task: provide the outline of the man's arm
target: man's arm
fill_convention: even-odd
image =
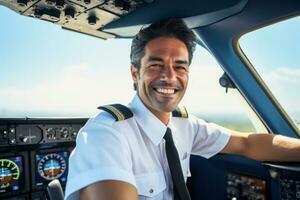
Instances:
[[[256,160],[263,161],[300,161],[300,140],[287,137],[279,135],[265,134],[256,134],[246,133],[231,131],[231,136],[225,148],[220,152],[225,153],[229,153],[242,155]]]
[[[80,199],[83,200],[137,200],[138,198],[137,192],[136,188],[132,185],[128,183],[120,181],[110,180],[106,180],[108,181],[103,181],[97,182],[86,187],[80,190]]]

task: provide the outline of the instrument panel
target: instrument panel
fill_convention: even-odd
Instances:
[[[11,200],[46,200],[45,189],[49,182],[54,179],[58,179],[64,188],[67,180],[69,155],[74,147],[77,134],[82,126],[86,123],[87,119],[30,119],[0,119],[0,199]]]
[[[24,124],[20,125],[12,124],[12,125],[0,126],[0,147],[16,146],[25,145],[47,144],[56,143],[54,144],[65,142],[75,142],[76,137],[78,132],[81,126],[80,124]]]
[[[300,169],[299,164],[295,163],[294,164],[288,163],[263,163],[263,165],[268,172],[269,170],[269,177],[256,177],[252,175],[243,174],[242,172],[236,172],[228,171],[226,174],[226,199],[231,200],[267,200],[271,199],[278,200],[300,200]]]
[[[300,200],[300,168],[299,164],[295,163],[265,163],[264,165],[269,169],[270,175],[277,183],[279,186],[280,196],[280,200]]]
[[[248,176],[235,173],[227,173],[226,177],[227,181],[226,192],[226,199],[229,200],[267,200],[267,198],[266,185],[267,181],[262,179],[251,176]]]
[[[0,200],[47,200],[44,192],[47,185],[52,179],[59,179],[64,189],[67,180],[68,170],[68,161],[70,154],[74,147],[77,134],[83,125],[86,123],[87,119],[0,119]],[[300,199],[300,169],[299,164],[291,167],[289,163],[283,165],[263,163],[262,167],[270,174],[269,176],[263,175],[256,176],[256,173],[243,173],[243,170],[232,171],[229,169],[225,174],[226,183],[224,199],[237,200],[249,199],[258,200],[295,200]],[[274,194],[274,191],[279,193]]]

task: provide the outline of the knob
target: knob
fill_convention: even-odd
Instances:
[[[91,3],[91,0],[84,0],[84,3],[87,5]]]
[[[69,136],[69,132],[67,128],[65,128],[60,131],[61,132],[60,136],[62,137],[60,138],[67,138]]]
[[[29,138],[25,136],[23,137],[20,138],[20,139],[23,143],[27,143],[29,140]]]
[[[2,130],[0,136],[1,139],[1,135],[3,139],[8,139],[8,131],[6,130]]]
[[[74,132],[73,131],[71,135],[74,139],[77,135],[77,132],[75,131]]]
[[[47,138],[50,140],[55,140],[56,138],[56,134],[55,133],[53,134],[47,134]]]
[[[46,0],[46,3],[51,6],[54,6],[56,2],[56,0]]]
[[[22,7],[23,7],[27,6],[28,0],[17,0],[17,4]]]
[[[58,9],[63,9],[65,4],[64,0],[57,0],[56,3],[55,7]]]
[[[129,11],[130,7],[130,5],[126,2],[125,2],[122,0],[115,0],[114,5],[115,3],[115,7],[117,7],[121,9],[122,10]]]
[[[48,139],[54,139],[56,135],[56,132],[54,128],[47,128],[46,131],[46,135]]]
[[[97,21],[98,20],[96,16],[92,15],[88,17],[88,21],[89,25],[95,25]]]
[[[69,18],[74,18],[75,14],[75,10],[73,8],[69,7],[70,8],[65,9],[65,17],[71,19]]]
[[[11,144],[15,144],[16,142],[16,140],[15,139],[11,139],[10,142]]]
[[[41,18],[43,14],[43,11],[39,9],[35,9],[34,12],[34,16],[37,18]]]

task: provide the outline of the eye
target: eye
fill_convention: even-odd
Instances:
[[[188,72],[188,68],[189,67],[180,65],[178,66],[173,67],[176,69],[174,70],[181,71]]]
[[[149,67],[150,68],[159,68],[163,67],[163,65],[158,63],[152,63],[154,64],[150,64]]]

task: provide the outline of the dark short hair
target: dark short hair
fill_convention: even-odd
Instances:
[[[192,30],[188,28],[182,19],[169,19],[167,20],[163,20],[152,24],[148,27],[139,31],[132,41],[130,58],[132,63],[139,71],[141,59],[144,55],[145,47],[148,42],[158,37],[173,37],[178,39],[182,41],[186,46],[188,50],[189,58],[189,64],[191,63],[196,44],[196,37]]]

